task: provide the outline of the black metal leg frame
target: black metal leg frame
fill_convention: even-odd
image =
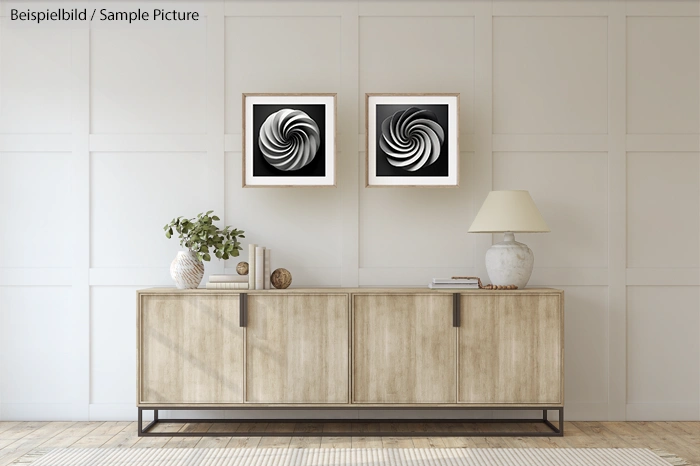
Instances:
[[[146,436],[159,437],[185,437],[190,436],[205,437],[254,437],[319,436],[318,432],[300,432],[250,431],[244,430],[237,432],[154,432],[154,427],[161,423],[281,423],[301,422],[306,423],[370,423],[374,422],[383,424],[396,423],[447,423],[458,424],[462,423],[509,424],[540,423],[548,427],[551,431],[469,431],[456,429],[433,431],[414,431],[410,432],[382,431],[367,433],[352,432],[352,430],[328,433],[329,436],[344,437],[363,435],[379,436],[404,437],[426,436],[465,437],[563,437],[564,415],[564,407],[524,407],[434,408],[425,409],[445,409],[494,410],[515,410],[542,411],[542,419],[351,419],[334,420],[328,419],[159,419],[159,410],[192,410],[197,408],[149,407],[138,407],[138,437]],[[143,410],[154,412],[153,420],[144,427],[143,423]],[[557,411],[559,415],[557,426],[548,420],[548,411]],[[244,408],[210,408],[199,408],[209,410],[225,409],[230,410],[262,409],[258,407]],[[359,409],[357,408],[336,408],[340,409]],[[407,408],[387,408],[391,409],[409,409]]]

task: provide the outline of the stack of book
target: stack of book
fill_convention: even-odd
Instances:
[[[248,289],[253,290],[271,289],[270,274],[271,276],[271,249],[253,244],[249,244],[249,260]]]
[[[428,285],[430,289],[478,289],[479,287],[478,279],[464,278],[434,278],[432,282]]]
[[[249,289],[248,276],[244,275],[230,274],[222,274],[216,275],[210,275],[209,281],[206,285],[206,289]]]

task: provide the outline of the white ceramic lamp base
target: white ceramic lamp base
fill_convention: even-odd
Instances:
[[[485,263],[488,275],[492,284],[497,285],[515,285],[520,289],[524,288],[530,279],[534,264],[534,255],[528,246],[515,240],[513,232],[505,232],[503,241],[494,245],[486,252]]]

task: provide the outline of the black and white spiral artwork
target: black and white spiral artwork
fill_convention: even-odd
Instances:
[[[415,172],[431,165],[437,161],[441,154],[442,146],[445,139],[445,131],[438,121],[437,115],[433,111],[412,107],[398,111],[383,120],[381,124],[381,133],[379,141],[379,146],[386,156],[388,162],[393,166],[411,172]]]
[[[322,104],[297,104],[257,103],[252,106],[252,145],[251,149],[253,176],[260,177],[290,178],[305,177],[321,178],[328,174],[327,167],[328,136],[326,132],[326,106]]]
[[[409,178],[449,176],[448,146],[451,135],[449,131],[448,104],[390,104],[378,103],[373,108],[375,112],[373,150],[374,165],[376,169],[376,175],[382,177]]]
[[[259,147],[264,158],[272,167],[286,172],[298,170],[310,164],[314,159],[321,145],[321,134],[317,123],[306,112],[296,109],[284,108],[268,116],[262,125],[259,132]]]

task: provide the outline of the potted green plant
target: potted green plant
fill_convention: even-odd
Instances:
[[[192,289],[198,287],[204,275],[204,266],[203,261],[210,261],[212,252],[219,259],[227,260],[231,257],[237,257],[241,248],[239,238],[244,238],[243,231],[227,226],[221,229],[212,223],[221,219],[211,211],[198,214],[196,218],[187,219],[181,216],[174,219],[164,226],[165,236],[170,239],[175,233],[179,235],[180,245],[187,250],[179,252],[171,264],[170,273],[178,289]]]

